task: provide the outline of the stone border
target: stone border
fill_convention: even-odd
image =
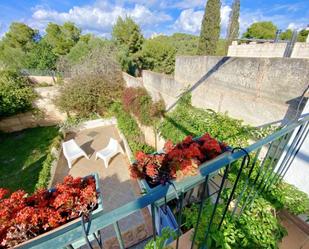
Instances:
[[[54,159],[51,164],[50,171],[50,177],[49,181],[47,189],[48,188],[49,190],[52,186],[53,181],[54,179],[55,173],[60,157],[62,149],[62,147],[63,139],[61,139],[59,143],[60,143],[58,148],[54,147],[52,147],[50,152],[54,158]]]

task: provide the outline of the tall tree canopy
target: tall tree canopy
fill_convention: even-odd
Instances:
[[[157,39],[151,39],[146,41],[145,40],[142,51],[142,60],[143,68],[146,69],[152,70],[157,72],[169,74],[173,73],[175,65],[175,59],[176,51],[175,47],[171,44],[164,42],[166,43],[164,43]]]
[[[306,42],[306,40],[309,34],[309,30],[303,29],[298,33],[298,41],[301,42]]]
[[[44,38],[46,41],[53,49],[54,54],[59,55],[64,55],[68,53],[69,53],[70,49],[77,43],[80,37],[81,31],[80,29],[76,27],[73,23],[69,22],[65,22],[62,26],[54,23],[49,23],[46,29],[46,34]]]
[[[232,7],[232,12],[231,10],[230,16],[228,28],[227,33],[227,41],[226,46],[228,47],[231,43],[234,40],[238,38],[239,34],[239,20],[240,4],[240,0],[234,0]]]
[[[24,67],[28,69],[33,69],[46,70],[44,69],[52,70],[56,69],[56,62],[58,58],[52,51],[52,47],[43,39],[36,43],[31,51],[29,51],[25,57],[25,65]]]
[[[200,55],[215,55],[218,41],[219,41],[220,31],[220,10],[221,4],[220,0],[208,0],[206,6],[203,18],[202,23],[199,41],[198,45],[198,49],[197,53]]]
[[[144,40],[140,27],[136,24],[132,18],[127,17],[123,20],[120,16],[113,28],[112,33],[112,38],[117,46],[119,51],[118,55],[118,59],[122,67],[122,69],[133,75],[140,74],[141,66],[141,55],[140,51],[141,51]]]
[[[141,50],[144,39],[139,26],[135,23],[133,19],[129,17],[124,18],[123,20],[120,16],[113,28],[112,33],[112,37],[118,46],[126,46],[131,53],[135,53],[136,51]]]
[[[286,30],[280,34],[280,39],[283,40],[291,40],[293,32],[291,29],[288,29]]]
[[[24,51],[28,51],[33,47],[35,40],[39,38],[38,35],[38,31],[33,29],[25,24],[17,22],[13,22],[10,26],[8,31],[5,35],[2,41],[3,45],[8,47],[20,49]]]
[[[272,23],[272,22],[267,21],[263,21],[261,22],[256,22],[252,24],[242,36],[244,38],[267,39],[274,39],[276,36],[277,26]]]

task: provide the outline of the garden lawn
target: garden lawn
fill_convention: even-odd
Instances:
[[[54,126],[49,127],[41,127],[23,130],[23,131],[11,133],[0,133],[0,188],[6,188],[12,191],[19,189],[23,189],[31,193],[35,190],[35,186],[38,180],[39,174],[42,168],[43,163],[49,152],[49,148],[53,140],[58,134],[58,128]]]

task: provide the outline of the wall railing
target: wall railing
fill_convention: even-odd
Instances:
[[[118,222],[122,219],[150,205],[152,213],[153,239],[156,239],[156,216],[155,208],[165,203],[165,196],[167,201],[178,198],[178,202],[179,206],[177,214],[178,229],[176,243],[176,249],[179,245],[180,229],[183,207],[186,205],[185,200],[186,194],[195,188],[200,187],[200,191],[198,204],[198,216],[200,219],[203,208],[207,205],[212,205],[212,212],[207,225],[204,229],[205,241],[209,238],[211,229],[215,226],[220,229],[228,211],[232,216],[241,215],[245,210],[250,208],[255,198],[261,193],[281,181],[288,170],[299,149],[302,145],[309,131],[309,114],[296,122],[285,127],[245,148],[236,148],[231,152],[217,158],[200,166],[198,175],[189,177],[179,182],[175,182],[175,187],[169,184],[157,186],[152,190],[139,198],[111,211],[98,213],[92,216],[91,223],[88,225],[88,234],[96,234],[104,228],[110,225],[114,226],[119,243],[120,248],[125,248],[119,227]],[[73,248],[74,242],[81,241],[83,231],[80,222],[76,222],[57,230],[50,234],[40,237],[19,248]],[[192,249],[196,239],[196,231],[199,229],[200,223],[198,218],[194,228],[191,247]],[[219,212],[218,205],[224,204],[224,208],[219,210],[221,219],[219,223],[214,224],[214,215]],[[230,175],[234,176],[231,181]],[[229,191],[225,192],[228,187]]]

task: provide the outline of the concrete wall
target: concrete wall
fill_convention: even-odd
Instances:
[[[270,58],[283,57],[287,44],[288,43],[258,43],[252,42],[248,44],[237,44],[237,42],[233,42],[229,47],[228,52],[228,56],[235,57],[259,57]],[[292,58],[309,58],[309,43],[304,43],[296,42],[291,57]]]
[[[32,112],[23,113],[19,114],[6,118],[0,120],[0,130],[6,132],[10,132],[19,131],[27,128],[31,128],[39,126],[47,126],[59,124],[59,122],[64,121],[66,117],[66,115],[60,112],[53,103],[53,99],[57,96],[59,92],[57,87],[41,87],[39,88],[35,88],[35,90],[39,96],[34,103],[34,107],[36,107],[42,113],[35,114]]]
[[[228,112],[230,116],[242,119],[247,123],[257,126],[278,121],[282,119],[288,120],[294,117],[299,98],[306,87],[309,79],[309,60],[305,59],[279,58],[242,58],[199,56],[178,56],[176,59],[176,68],[174,77],[148,71],[143,71],[142,81],[144,86],[156,101],[161,96],[168,107],[173,105],[186,87],[191,86],[193,90],[192,95],[193,105],[203,108],[209,108],[219,112]]]
[[[139,87],[143,85],[142,79],[141,78],[137,78],[130,75],[124,72],[123,73],[123,78],[126,83],[127,86],[130,87]]]
[[[305,43],[296,43],[294,46],[293,51],[291,57],[294,58],[308,58],[309,60],[309,42]]]

